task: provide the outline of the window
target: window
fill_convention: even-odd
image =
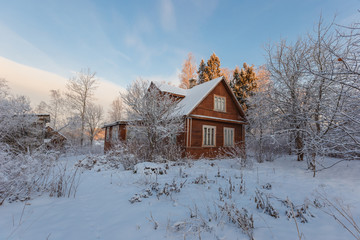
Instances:
[[[214,110],[217,111],[221,111],[225,112],[226,111],[225,104],[226,106],[226,101],[225,97],[216,96],[215,94],[214,99]]]
[[[214,126],[203,125],[203,146],[215,146],[215,145],[216,127]]]
[[[114,141],[114,142],[118,140],[119,138],[118,129],[119,131],[119,126],[113,126],[112,133],[112,141]]]
[[[224,127],[224,146],[234,146],[234,128],[230,128]]]

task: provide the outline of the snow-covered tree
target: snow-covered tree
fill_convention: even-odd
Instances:
[[[9,94],[7,84],[5,80],[2,80],[0,90],[0,141],[3,146],[7,146],[12,152],[27,152],[32,149],[41,145],[41,135],[42,131],[41,127],[37,123],[37,116],[33,114],[30,105],[29,99],[24,96],[18,96],[16,97]]]
[[[206,65],[203,59],[201,61],[197,72],[198,76],[198,80],[197,84],[201,84],[205,82],[209,81],[209,77],[205,71]]]
[[[242,68],[240,71],[238,67],[235,68],[232,79],[230,84],[237,99],[242,106],[245,111],[249,106],[247,102],[247,97],[252,96],[255,91],[257,87],[256,80],[256,76],[254,66],[250,66],[245,63],[244,63]]]
[[[176,155],[170,156],[169,155],[173,149],[177,149],[177,143],[176,139],[178,134],[183,131],[183,121],[182,116],[177,115],[178,109],[177,101],[170,97],[169,95],[161,93],[154,83],[150,84],[146,81],[138,79],[129,86],[126,93],[122,95],[124,103],[128,106],[128,110],[127,114],[129,118],[130,122],[127,133],[129,138],[128,140],[129,144],[135,143],[137,149],[142,153],[145,160],[150,161],[155,161],[157,157],[164,157],[164,156],[176,158]]]
[[[315,32],[293,43],[289,43],[284,40],[267,48],[268,58],[267,66],[273,83],[273,90],[265,100],[270,102],[273,110],[263,121],[271,121],[273,130],[271,134],[277,138],[277,140],[287,138],[291,150],[293,144],[299,160],[307,159],[309,168],[316,172],[317,166],[317,157],[327,155],[340,156],[344,159],[359,159],[359,150],[360,124],[358,120],[360,115],[358,107],[360,103],[359,92],[356,85],[358,80],[357,69],[357,57],[353,54],[356,49],[356,43],[342,39],[345,35],[339,35],[339,30],[335,31],[333,24],[323,25],[321,18]],[[353,59],[352,65],[346,66],[343,59]],[[256,107],[251,113],[256,112]]]
[[[79,116],[81,120],[81,125],[80,142],[81,146],[83,145],[86,120],[85,116],[88,106],[94,97],[94,92],[98,85],[98,81],[96,77],[96,73],[89,70],[91,69],[82,70],[77,73],[75,77],[69,79],[66,85],[67,91],[66,95],[71,106],[76,112]]]

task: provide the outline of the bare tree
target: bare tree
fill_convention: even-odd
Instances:
[[[103,119],[104,112],[102,106],[99,105],[89,104],[86,111],[85,117],[87,129],[87,131],[89,138],[91,146],[93,145],[93,141],[97,134],[101,131],[101,127]]]
[[[109,120],[112,122],[118,121],[121,120],[122,116],[123,107],[122,100],[120,97],[118,97],[114,99],[111,104],[110,109],[108,112],[109,116]]]
[[[190,87],[190,85],[189,80],[193,78],[195,79],[197,75],[196,74],[197,68],[195,60],[195,58],[191,52],[188,54],[188,58],[184,61],[182,70],[179,76],[180,80],[180,84],[179,86],[180,88],[189,89]]]
[[[254,94],[248,97],[249,107],[247,111],[247,116],[249,123],[247,144],[250,148],[254,150],[258,162],[263,162],[264,160],[271,161],[275,150],[274,148],[276,145],[271,137],[274,133],[275,126],[274,122],[274,118],[270,117],[276,115],[276,108],[274,108],[272,101],[274,92],[273,85],[272,81],[270,81],[270,73],[265,66],[261,66],[257,69],[256,76],[257,76],[256,81],[257,87]]]
[[[67,126],[68,122],[67,123],[67,119],[69,116],[69,110],[66,106],[66,102],[63,96],[62,95],[60,90],[50,90],[50,101],[49,103],[43,102],[45,101],[40,102],[36,109],[36,112],[41,113],[49,113],[51,117],[51,119],[50,126],[57,131]]]
[[[183,131],[183,121],[182,116],[178,115],[178,105],[176,101],[168,95],[160,92],[156,85],[152,83],[151,85],[146,81],[138,79],[127,88],[127,93],[122,95],[124,103],[128,106],[128,110],[127,114],[130,120],[131,124],[128,128],[128,142],[135,142],[137,149],[141,149],[144,159],[150,161],[154,161],[157,156],[167,156],[167,153],[171,152],[170,150],[177,147],[177,143],[176,138],[179,133]],[[169,157],[175,158],[177,156],[174,155]]]
[[[274,88],[273,103],[277,110],[277,114],[273,117],[278,117],[279,129],[284,133],[288,134],[290,141],[294,138],[296,152],[298,161],[302,161],[304,158],[303,150],[304,146],[302,129],[303,129],[305,123],[303,117],[303,107],[307,99],[302,87],[303,83],[304,71],[303,63],[308,50],[305,42],[300,39],[293,44],[289,44],[284,40],[274,46],[267,47],[268,61],[267,67],[271,74],[271,77],[274,82]]]
[[[66,95],[73,109],[79,114],[81,121],[81,130],[80,143],[83,147],[85,125],[86,123],[85,115],[89,104],[94,97],[94,92],[98,85],[98,81],[95,75],[97,74],[89,69],[86,70],[83,70],[77,73],[75,77],[69,79],[66,85],[67,91]]]
[[[314,32],[292,44],[282,41],[267,48],[268,58],[267,66],[270,72],[273,83],[273,91],[260,101],[263,102],[270,101],[273,111],[267,116],[262,116],[262,122],[272,122],[272,135],[279,141],[287,137],[289,146],[294,144],[298,160],[303,160],[305,156],[308,162],[308,167],[314,171],[314,176],[318,170],[317,157],[326,155],[337,156],[348,160],[359,159],[360,133],[360,114],[359,107],[360,103],[359,92],[357,88],[358,77],[356,72],[357,58],[353,53],[357,50],[355,42],[342,39],[345,35],[339,35],[333,28],[334,24],[324,25],[321,18]],[[254,116],[260,116],[263,114],[255,114],[262,109],[257,107],[259,100],[254,103],[250,119]]]

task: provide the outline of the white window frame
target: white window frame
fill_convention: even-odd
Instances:
[[[226,112],[226,98],[222,96],[214,95],[214,109],[215,111]]]
[[[224,146],[227,147],[233,147],[234,145],[235,133],[235,129],[233,128],[224,127]]]
[[[202,130],[202,146],[207,147],[212,147],[216,146],[216,126],[207,125],[203,125]]]

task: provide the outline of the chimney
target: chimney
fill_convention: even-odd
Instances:
[[[194,87],[195,85],[196,87],[196,79],[192,78],[190,79],[189,80],[189,87],[190,89]]]

